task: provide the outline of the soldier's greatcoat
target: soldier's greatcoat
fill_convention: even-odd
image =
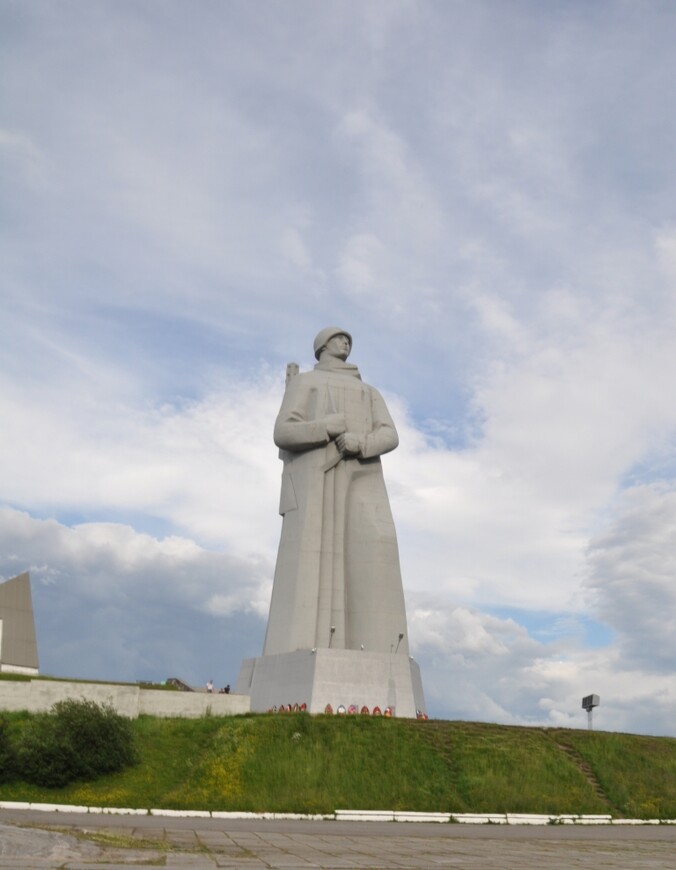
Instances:
[[[316,648],[365,649],[370,651],[408,653],[405,609],[396,536],[379,457],[398,446],[398,436],[384,401],[376,389],[363,383],[356,366],[334,358],[319,363],[314,370],[290,378],[275,426],[274,437],[284,463],[280,505],[283,522],[264,651],[264,655]],[[359,434],[361,448],[358,457],[341,457],[326,428],[329,416],[343,412],[348,432]]]

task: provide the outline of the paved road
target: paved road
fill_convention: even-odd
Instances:
[[[0,869],[96,870],[144,865],[183,869],[192,868],[307,868],[378,870],[382,868],[460,868],[470,870],[572,870],[576,868],[609,870],[676,870],[676,826],[609,827],[551,826],[547,827],[408,823],[229,820],[100,815],[0,810]]]

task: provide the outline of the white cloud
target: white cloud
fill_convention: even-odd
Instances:
[[[364,110],[357,110],[346,113],[338,132],[358,150],[358,167],[368,177],[365,189],[368,193],[366,219],[370,218],[387,228],[388,233],[406,239],[407,244],[424,250],[439,239],[443,225],[443,219],[432,188],[404,139],[393,129]]]
[[[204,682],[209,676],[234,682],[242,658],[259,653],[270,591],[269,566],[262,558],[246,558],[205,550],[189,539],[173,536],[160,539],[116,523],[88,523],[69,527],[52,520],[37,520],[22,512],[0,509],[0,576],[5,579],[30,569],[41,671],[62,676],[138,680],[178,676],[194,684]]]
[[[7,162],[12,165],[14,172],[18,171],[30,187],[40,187],[46,183],[48,175],[47,161],[45,155],[27,133],[4,129],[0,129],[0,153]]]
[[[360,109],[347,112],[338,128],[338,138],[355,162],[355,170],[364,178],[359,187],[362,192],[341,253],[337,273],[345,293],[355,296],[359,303],[389,319],[406,312],[409,317],[429,316],[439,305],[439,290],[425,265],[425,259],[442,241],[445,221],[433,188],[405,139],[383,121]]]
[[[78,597],[99,601],[124,601],[130,609],[135,603],[159,601],[165,597],[192,609],[221,615],[254,610],[260,615],[266,614],[265,597],[269,583],[267,562],[253,558],[247,560],[201,548],[193,540],[174,536],[158,539],[118,523],[84,523],[69,527],[52,520],[37,520],[22,512],[5,508],[0,510],[0,549],[5,578],[23,570],[30,570],[34,584],[65,587],[74,602]]]
[[[665,290],[665,303],[672,316],[676,302],[674,298],[673,289],[676,282],[676,226],[670,224],[656,229],[654,243],[658,264],[664,276],[666,285]]]
[[[385,262],[387,258],[387,250],[377,237],[367,233],[353,235],[347,242],[339,270],[348,294],[360,295],[373,293],[377,296],[387,284],[387,276]]]
[[[141,408],[105,397],[61,392],[51,397],[40,390],[32,395],[5,393],[1,414],[8,421],[1,460],[4,495],[6,502],[52,510],[100,514],[130,510],[161,518],[204,541],[229,545],[237,554],[260,552],[269,558],[274,546],[275,522],[270,506],[276,504],[279,469],[271,441],[271,427],[279,404],[282,386],[281,379],[262,374],[259,381],[247,383],[230,382],[201,400],[179,405]]]
[[[306,245],[299,231],[293,227],[288,227],[282,234],[280,245],[283,255],[293,264],[304,270],[308,269],[311,265],[311,258]]]
[[[588,583],[599,613],[618,633],[622,664],[626,669],[635,668],[649,674],[673,674],[676,667],[676,588],[674,584],[676,573],[676,492],[671,485],[653,484],[634,487],[623,495],[613,523],[606,531],[591,542],[589,553],[591,572]]]

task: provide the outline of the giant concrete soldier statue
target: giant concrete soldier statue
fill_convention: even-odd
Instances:
[[[406,617],[396,536],[379,457],[397,447],[399,438],[382,396],[374,388],[363,383],[357,367],[347,362],[353,337],[344,329],[329,327],[320,332],[313,343],[317,363],[313,371],[290,376],[273,435],[284,463],[280,507],[283,523],[263,656],[323,648],[407,654]]]

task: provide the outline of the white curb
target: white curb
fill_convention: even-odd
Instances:
[[[477,824],[542,825],[564,824],[571,825],[676,825],[676,819],[614,819],[608,814],[559,814],[491,813],[443,813],[382,810],[336,810],[333,814],[269,813],[244,812],[100,807],[90,807],[74,805],[12,801],[0,801],[0,809],[21,811],[28,810],[50,812],[92,814],[143,815],[174,818],[206,818],[226,820],[293,820],[380,821]]]
[[[440,823],[448,823],[451,818],[451,813],[415,812],[406,812],[396,811],[394,814],[394,820],[398,822],[417,822]]]
[[[338,821],[394,821],[394,811],[376,810],[336,810],[334,818]]]

